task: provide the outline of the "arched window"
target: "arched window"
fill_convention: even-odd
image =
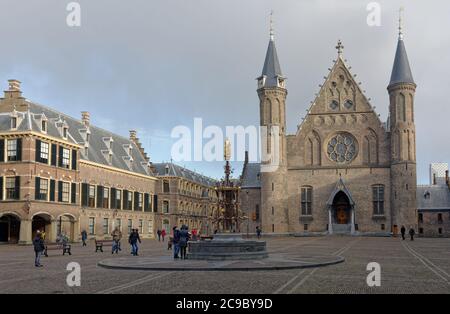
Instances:
[[[373,185],[372,187],[373,201],[373,215],[384,215],[384,185]]]
[[[400,93],[398,97],[398,103],[397,108],[398,112],[397,119],[400,121],[406,121],[406,103],[404,94]]]
[[[304,216],[308,216],[312,215],[312,192],[313,188],[310,186],[302,186],[301,189],[301,215]]]

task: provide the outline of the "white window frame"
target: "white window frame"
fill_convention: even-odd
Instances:
[[[123,201],[122,194],[123,194],[122,190],[118,189],[116,189],[116,199],[115,201],[116,205],[116,209],[122,209],[122,199]],[[120,198],[117,197],[120,196]]]
[[[46,196],[45,201],[49,201],[50,192],[49,194],[50,182],[49,184],[50,180],[49,179],[40,177],[39,195],[39,197],[40,197],[42,189],[42,182],[45,181],[47,185],[46,194]],[[40,199],[41,201],[43,200],[41,199]]]
[[[109,235],[110,231],[109,222],[109,218],[104,217],[103,219],[102,226],[103,234],[105,235]],[[106,233],[105,230],[105,226],[106,228]],[[105,224],[106,221],[106,226]]]
[[[95,217],[89,217],[88,220],[88,226],[89,234],[91,235],[95,235]],[[91,228],[92,227],[92,231],[91,233]],[[91,222],[92,222],[92,226],[91,226]]]
[[[64,203],[70,203],[71,193],[71,182],[66,181],[62,181],[62,185],[61,198],[62,196],[61,202]],[[67,195],[67,202],[64,197],[65,193],[64,192],[64,187],[67,186],[68,186]]]
[[[40,159],[46,159],[48,165],[50,162],[50,144],[47,142],[41,141],[40,144]],[[43,148],[46,146],[46,149]]]
[[[62,150],[63,150],[62,155],[62,167],[68,169],[70,168],[71,158],[71,153],[70,149],[66,148],[63,147]],[[66,154],[67,152],[67,156]]]

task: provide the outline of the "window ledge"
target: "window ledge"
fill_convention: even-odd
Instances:
[[[375,215],[375,213],[372,217],[372,219],[377,220],[386,220],[386,216],[384,214],[382,215]]]

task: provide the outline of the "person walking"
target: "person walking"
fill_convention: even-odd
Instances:
[[[412,242],[414,239],[415,232],[413,228],[411,227],[409,231],[410,239]]]
[[[122,234],[118,227],[116,227],[111,234],[113,239],[112,252],[112,254],[116,253],[117,255],[120,248],[120,241],[122,237]]]
[[[186,251],[188,243],[190,236],[188,231],[188,227],[185,225],[183,225],[179,233],[179,239],[180,255],[181,259],[186,259]]]
[[[40,232],[37,232],[35,237],[33,240],[33,245],[35,253],[35,266],[37,267],[41,267],[44,265],[40,264],[40,259],[42,254],[45,249],[44,241]]]
[[[403,240],[405,240],[405,237],[406,229],[403,225],[401,228],[402,241]]]
[[[180,229],[179,231],[175,225],[173,228],[173,241],[172,239],[173,245],[173,253],[174,259],[178,259],[179,258],[178,253],[179,255],[180,245],[179,247],[180,235]]]
[[[138,247],[137,242],[141,243],[141,240],[139,236],[138,231],[137,229],[132,229],[132,231],[129,238],[129,243],[130,243],[132,248],[131,253],[132,255],[137,256],[138,256]]]
[[[166,231],[164,228],[161,232],[162,239],[163,243],[166,235]]]
[[[161,231],[159,228],[157,231],[158,240],[160,243],[161,239]]]
[[[86,230],[83,230],[81,233],[82,245],[83,247],[88,245],[86,243],[87,238],[87,234]]]
[[[261,230],[259,226],[257,226],[256,229],[257,238],[260,239],[261,237]]]

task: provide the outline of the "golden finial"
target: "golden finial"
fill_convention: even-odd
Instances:
[[[273,23],[273,10],[271,10],[270,15],[270,40],[273,41],[274,39]]]
[[[338,52],[338,56],[341,56],[343,52],[344,47],[340,39],[339,39],[336,47],[334,48],[336,48]]]
[[[402,5],[399,9],[399,28],[398,26],[399,32],[399,40],[403,40],[403,19],[402,14],[404,10],[404,8]]]
[[[224,158],[227,162],[228,161],[231,159],[231,143],[229,139],[227,138],[225,139],[224,148]]]

